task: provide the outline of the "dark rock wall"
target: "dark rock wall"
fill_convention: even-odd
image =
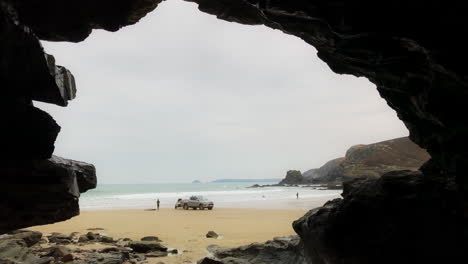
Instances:
[[[382,263],[399,252],[415,257],[419,252],[426,259],[437,251],[431,246],[425,251],[420,251],[420,245],[439,245],[439,256],[458,256],[466,243],[468,215],[467,205],[468,195],[468,128],[465,116],[465,102],[468,97],[467,69],[464,65],[468,58],[467,43],[468,23],[465,18],[468,9],[464,1],[394,0],[390,1],[351,0],[190,0],[199,4],[199,9],[225,20],[252,25],[261,24],[297,36],[317,48],[319,57],[337,73],[366,77],[376,85],[379,92],[409,129],[411,139],[430,153],[432,158],[422,169],[424,174],[406,176],[407,184],[393,184],[385,178],[365,183],[368,187],[356,192],[363,195],[344,195],[344,199],[327,205],[321,215],[309,214],[296,230],[303,239],[310,255],[316,259],[316,263]],[[105,0],[101,1],[17,0],[0,0],[0,89],[2,93],[1,113],[9,119],[0,135],[3,156],[14,153],[13,158],[2,159],[1,180],[7,179],[11,174],[10,162],[27,166],[36,159],[42,160],[51,154],[53,143],[59,129],[51,117],[35,109],[30,100],[40,100],[61,105],[74,95],[74,90],[62,86],[73,84],[73,78],[64,68],[50,69],[52,64],[40,47],[37,38],[60,41],[80,41],[86,38],[94,27],[113,31],[136,22],[156,7],[160,0]],[[380,206],[389,210],[378,211],[379,219],[390,219],[388,231],[385,224],[377,222],[362,226],[371,211]],[[372,248],[371,252],[357,249],[358,243],[350,243],[350,248],[344,248],[336,239],[362,242]],[[374,236],[359,236],[368,229],[379,231],[377,243],[370,243]],[[434,233],[423,241],[415,236],[421,234],[422,226]],[[355,233],[343,232],[342,223],[355,228]],[[15,189],[11,189],[10,197],[2,197],[1,202],[14,200]],[[400,221],[405,215],[414,216],[418,221]],[[378,190],[384,192],[376,198],[387,197],[383,200],[372,199]],[[395,245],[394,241],[404,241],[405,248]],[[351,210],[356,203],[359,209],[353,215]],[[402,196],[411,199],[406,203],[399,201]],[[44,222],[57,220],[44,215]],[[412,184],[412,178],[417,178],[422,184]],[[38,215],[46,209],[39,209],[33,213]],[[69,215],[77,212],[72,205]],[[449,241],[443,246],[437,241]],[[17,150],[14,141],[23,149]],[[32,126],[38,131],[27,131]],[[45,189],[44,194],[55,189]],[[12,219],[19,222],[28,220]],[[453,241],[461,242],[454,246]]]
[[[79,210],[78,199],[81,193],[96,187],[96,171],[93,165],[75,161],[68,160],[55,156],[47,160],[35,160],[31,161],[19,160],[11,160],[7,162],[2,162],[0,182],[1,189],[0,196],[0,234],[20,228],[36,225],[48,224],[68,219],[79,214]]]
[[[136,23],[149,12],[155,9],[162,0],[71,0],[67,1],[57,0],[1,0],[10,3],[13,8],[17,11],[19,20],[30,27],[40,39],[54,41],[65,41],[78,42],[87,38],[91,33],[93,29],[104,29],[110,31],[117,31],[122,27]]]
[[[55,148],[54,144],[61,128],[51,116],[33,105],[33,100],[64,106],[76,96],[75,79],[66,68],[56,65],[53,56],[45,54],[38,38],[30,28],[20,22],[16,11],[8,2],[0,1],[0,114],[2,125],[0,132],[0,201],[0,234],[15,229],[33,225],[52,223],[64,220],[79,214],[78,198],[80,193],[96,186],[96,175],[94,166],[55,157],[51,158]]]
[[[456,187],[453,182],[439,175],[424,175],[419,171],[397,171],[388,173],[377,179],[356,179],[344,184],[343,199],[337,199],[328,202],[322,207],[312,210],[293,224],[294,229],[302,238],[307,252],[313,264],[336,263],[363,264],[380,263],[384,264],[405,263],[455,263],[461,259],[466,258],[466,251],[468,242],[463,231],[466,227],[466,223],[460,220],[458,213],[462,210],[462,204]]]

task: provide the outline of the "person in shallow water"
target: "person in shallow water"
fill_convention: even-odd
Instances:
[[[160,204],[160,202],[158,198],[157,200],[157,210],[159,210]]]
[[[297,191],[296,196],[298,200],[299,196],[298,192]]]

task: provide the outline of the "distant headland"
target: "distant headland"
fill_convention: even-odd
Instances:
[[[268,179],[220,179],[212,181],[210,182],[213,183],[222,183],[241,182],[246,182],[250,183],[254,182],[256,183],[269,182],[276,182],[276,183],[282,180],[282,178],[272,178]]]

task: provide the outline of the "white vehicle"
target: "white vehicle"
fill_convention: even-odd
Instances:
[[[204,210],[206,207],[210,210],[212,210],[214,206],[214,203],[205,198],[201,196],[192,196],[188,199],[183,199],[179,198],[175,205],[175,209],[179,208],[180,207],[184,209],[184,210],[188,210],[190,208]]]

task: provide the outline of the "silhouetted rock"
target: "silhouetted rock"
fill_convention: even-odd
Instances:
[[[154,251],[167,251],[167,247],[164,246],[157,242],[153,241],[133,241],[128,243],[128,247],[132,248],[135,252],[140,253],[146,253]]]
[[[46,224],[61,220],[65,220],[79,213],[78,199],[80,193],[96,186],[96,174],[94,166],[89,164],[65,159],[54,156],[52,159],[26,163],[20,162],[11,162],[6,166],[1,167],[1,160],[0,163],[0,171],[5,168],[10,172],[9,177],[0,177],[0,184],[3,180],[8,182],[8,188],[0,193],[0,197],[15,197],[15,201],[10,203],[0,203],[0,219],[12,219],[7,222],[0,221],[0,234],[10,229],[15,229],[33,225]],[[27,188],[28,190],[27,195],[19,196],[13,194]]]
[[[75,175],[78,185],[80,193],[83,193],[91,189],[95,189],[97,184],[96,171],[94,165],[83,162],[66,159],[59,157],[54,155],[50,160],[55,163],[55,164],[73,172]]]
[[[468,241],[465,234],[460,234],[458,230],[463,227],[463,223],[457,221],[457,213],[460,209],[461,204],[457,198],[459,194],[454,182],[439,176],[424,175],[418,171],[401,171],[388,173],[377,179],[366,178],[353,180],[345,183],[343,191],[343,199],[337,199],[328,202],[322,207],[312,210],[293,224],[295,230],[304,241],[308,255],[312,257],[311,261],[315,264],[332,263],[382,263],[386,264],[402,262],[407,263],[451,263],[465,254],[463,241]],[[400,239],[405,236],[405,240]]]
[[[197,264],[223,264],[225,263],[215,260],[211,259],[211,258],[206,257],[202,259],[197,262]]]

